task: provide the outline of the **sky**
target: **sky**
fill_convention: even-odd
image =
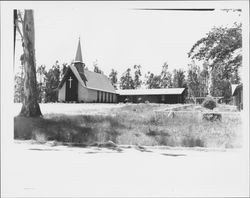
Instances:
[[[45,65],[49,68],[58,60],[59,64],[66,63],[70,63],[75,57],[79,36],[81,41],[83,61],[89,70],[93,70],[93,63],[96,61],[100,69],[104,71],[104,74],[108,75],[112,68],[118,71],[119,77],[127,68],[137,64],[142,66],[143,75],[149,71],[159,75],[162,66],[164,62],[168,63],[170,71],[181,68],[186,70],[190,60],[187,55],[194,43],[203,37],[215,26],[230,26],[236,21],[241,21],[241,17],[236,13],[229,13],[218,9],[228,7],[200,4],[186,4],[159,2],[157,3],[149,2],[75,2],[71,3],[67,2],[44,2],[34,6],[35,28],[35,36],[36,60],[37,66]],[[216,8],[213,12],[208,11],[204,12],[194,11],[163,11],[135,10],[135,8],[197,8]],[[20,40],[17,43],[16,64],[20,64],[19,58],[22,51]]]

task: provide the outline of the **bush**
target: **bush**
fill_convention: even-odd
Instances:
[[[142,98],[140,96],[137,100],[138,103],[141,103],[142,102]]]
[[[209,109],[213,110],[216,106],[216,102],[213,98],[209,97],[205,98],[205,99],[202,104],[202,106],[208,109]]]

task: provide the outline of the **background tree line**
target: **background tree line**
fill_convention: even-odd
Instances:
[[[37,80],[37,84],[38,102],[56,102],[58,98],[57,88],[59,84],[61,79],[67,68],[68,64],[65,63],[61,65],[60,66],[58,61],[56,61],[56,63],[49,69],[44,65],[38,66],[36,72]],[[22,102],[23,97],[24,93],[23,84],[24,86],[24,79],[22,63],[19,69],[21,71],[19,72],[15,75],[15,85],[14,102]]]
[[[242,23],[234,23],[233,27],[215,27],[202,38],[195,43],[189,51],[188,56],[190,59],[190,64],[187,65],[187,70],[185,71],[181,69],[175,69],[171,72],[169,71],[167,62],[163,63],[161,74],[156,74],[149,72],[145,75],[144,81],[141,80],[141,71],[140,73],[141,66],[136,65],[133,67],[134,71],[133,73],[130,67],[123,73],[120,79],[119,84],[120,89],[135,89],[140,88],[143,83],[147,89],[156,88],[187,88],[189,97],[204,97],[208,95],[215,97],[223,97],[225,102],[228,103],[231,97],[231,84],[239,84],[241,81],[239,71],[242,66]],[[116,79],[113,83],[117,88],[117,73],[113,72],[110,74],[111,80]]]

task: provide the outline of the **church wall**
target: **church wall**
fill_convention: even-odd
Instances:
[[[96,90],[88,89],[88,95],[87,102],[97,102],[97,91]]]
[[[89,89],[85,87],[83,87],[79,82],[78,84],[78,102],[82,102],[97,103],[95,102],[102,103],[112,103],[112,96],[113,98],[113,103],[116,103],[117,101],[117,94],[114,94],[102,91],[99,91],[99,102],[98,99],[98,92],[97,90]]]
[[[78,101],[81,102],[87,102],[88,98],[88,89],[82,86],[81,83],[78,82]]]
[[[112,94],[113,101],[112,99],[113,103],[117,103],[117,94]]]
[[[114,94],[113,97],[114,97],[113,100],[115,103],[118,102],[117,97],[118,99],[117,94]]]
[[[64,83],[62,87],[60,88],[62,89],[59,89],[58,97],[58,101],[61,102],[65,101],[66,87],[66,83]]]

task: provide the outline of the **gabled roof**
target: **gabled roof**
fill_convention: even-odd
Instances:
[[[241,84],[233,84],[231,85],[232,91],[232,96],[234,96],[236,92],[236,90],[242,87],[243,86],[242,82]]]
[[[103,90],[109,92],[116,93],[116,91],[112,84],[111,83],[108,77],[103,74],[101,74],[93,72],[86,70],[84,70],[84,74],[85,74],[87,80],[86,85],[86,87],[98,90]]]
[[[78,70],[76,66],[75,68],[74,64],[70,65],[66,71],[64,76],[58,87],[60,89],[63,85],[66,79],[66,77],[69,71],[71,70],[74,74],[75,76],[82,86],[87,88],[90,89],[112,93],[116,93],[115,89],[111,83],[107,76],[84,69],[83,72]]]
[[[232,96],[234,94],[235,90],[238,85],[239,84],[231,84],[231,86]]]
[[[182,94],[185,89],[186,88],[168,88],[166,89],[135,89],[137,90],[131,89],[121,90],[117,90],[117,94],[118,93],[121,95],[178,95]]]

